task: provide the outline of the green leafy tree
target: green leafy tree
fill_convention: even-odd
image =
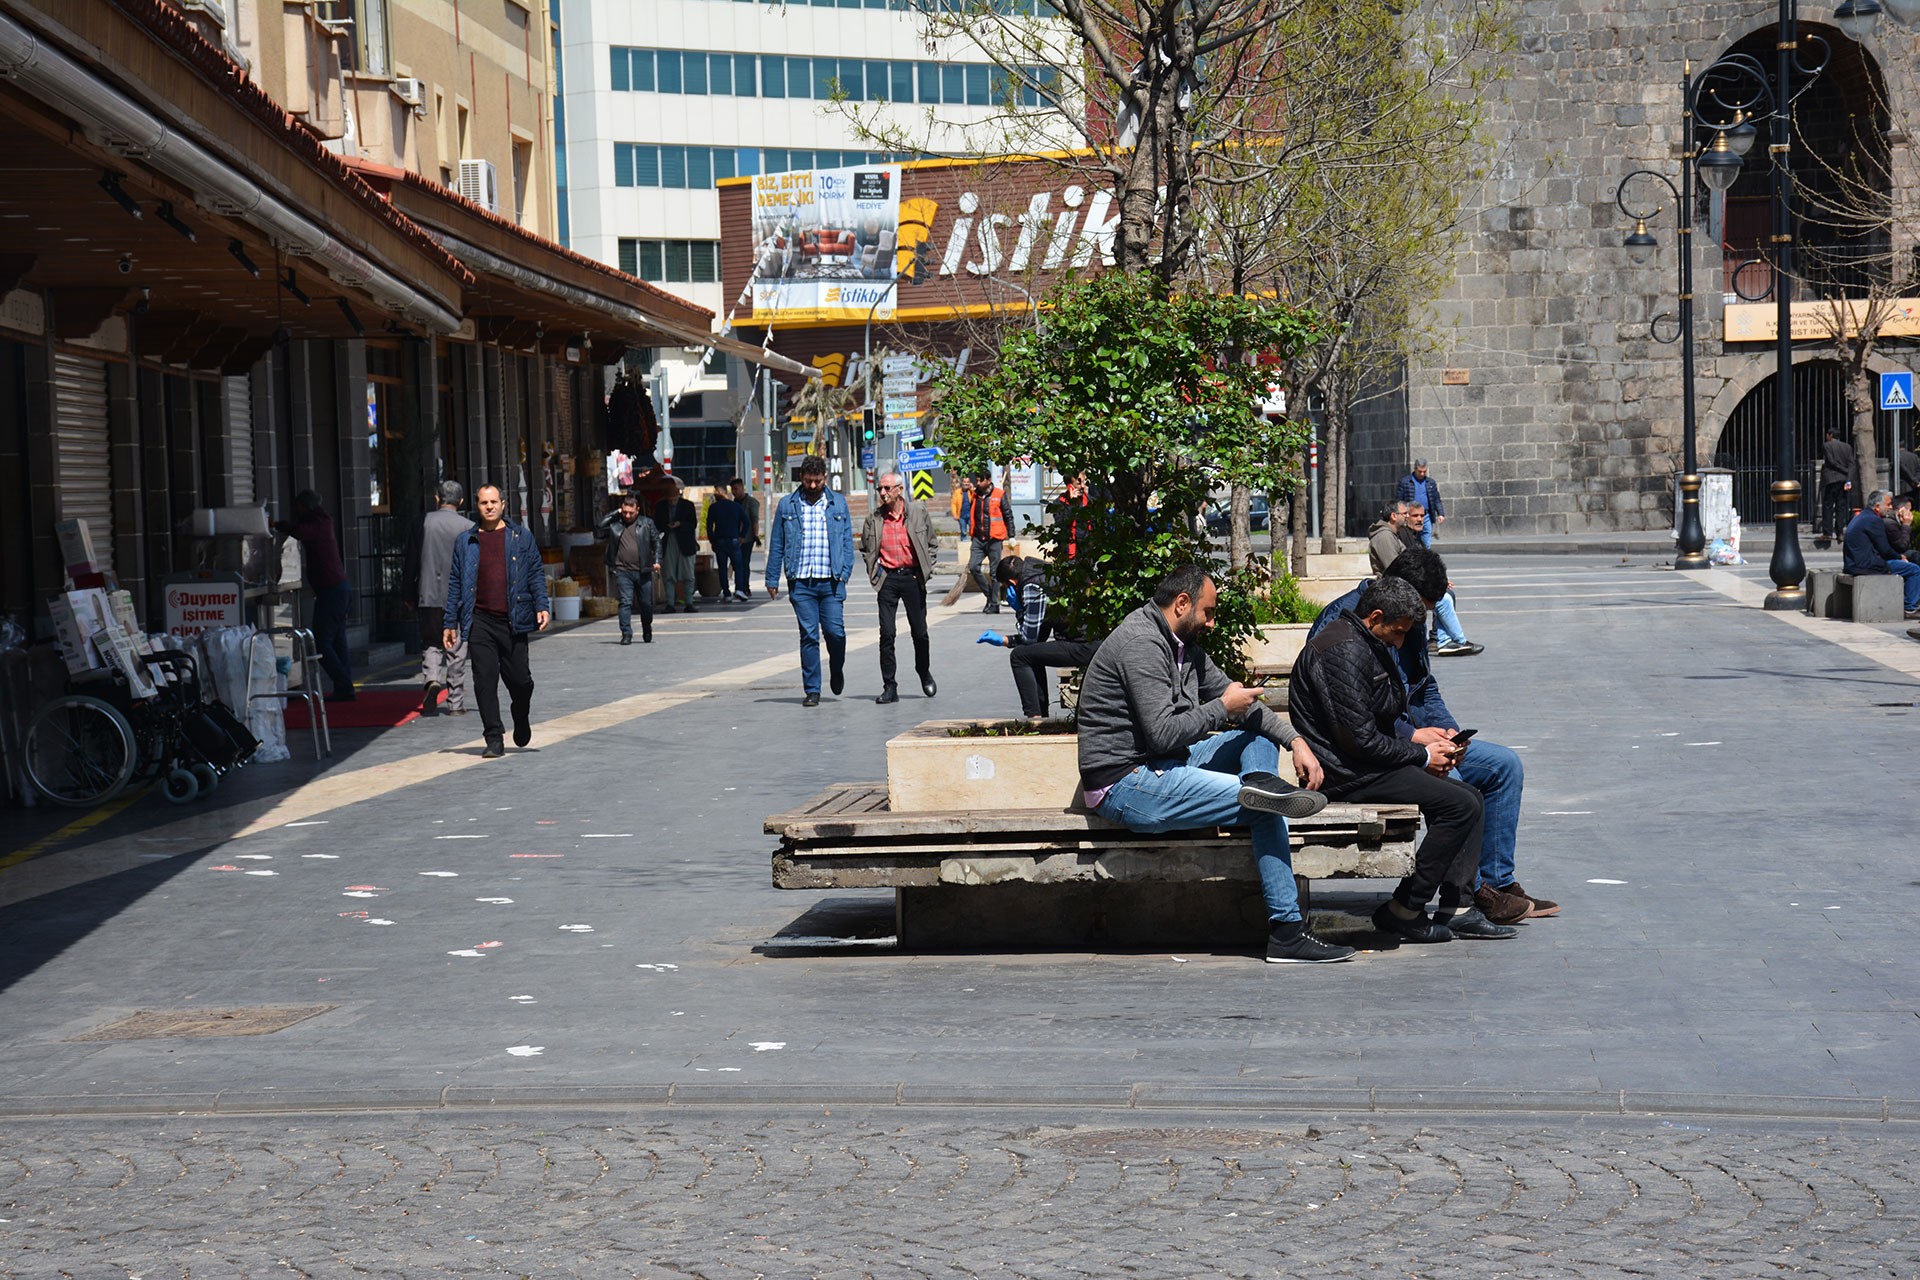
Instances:
[[[1005,335],[994,369],[944,381],[935,436],[956,474],[1021,458],[1036,458],[1064,474],[1087,473],[1095,496],[1080,530],[1077,557],[1069,564],[1057,555],[1056,590],[1076,627],[1102,636],[1142,603],[1164,575],[1185,562],[1211,562],[1211,544],[1192,519],[1214,489],[1234,483],[1281,494],[1291,483],[1304,428],[1263,418],[1257,405],[1274,373],[1258,359],[1289,361],[1324,335],[1313,315],[1295,308],[1234,296],[1172,293],[1152,274],[1114,272],[1060,286],[1046,303],[1044,330],[1016,329]],[[1239,670],[1239,645],[1254,627],[1253,577],[1215,565],[1223,601],[1209,650],[1228,670]],[[1062,553],[1063,530],[1049,526],[1038,533],[1044,546]]]

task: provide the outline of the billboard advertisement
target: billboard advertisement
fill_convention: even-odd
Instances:
[[[757,318],[804,322],[885,320],[893,317],[900,208],[900,166],[876,165],[850,168],[805,170],[757,175],[752,180],[752,231],[758,266],[753,285],[753,313]]]

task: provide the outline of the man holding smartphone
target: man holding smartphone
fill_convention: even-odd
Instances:
[[[1560,904],[1527,893],[1515,878],[1517,832],[1525,774],[1519,756],[1509,748],[1480,739],[1453,762],[1457,777],[1483,794],[1485,821],[1474,902],[1497,925],[1559,914]],[[1442,742],[1463,743],[1462,731],[1444,701],[1422,636],[1412,635],[1392,654],[1408,691],[1407,709],[1395,731],[1416,743]],[[1444,596],[1449,579],[1445,563],[1437,553],[1416,546],[1397,555],[1385,572],[1412,585],[1429,607]],[[1364,583],[1325,607],[1309,634],[1318,634],[1345,610],[1357,607]]]
[[[1322,790],[1333,799],[1417,804],[1427,827],[1412,870],[1372,918],[1377,930],[1408,943],[1440,943],[1458,938],[1503,939],[1515,937],[1518,929],[1492,922],[1473,903],[1472,894],[1484,829],[1484,804],[1479,790],[1449,775],[1466,752],[1449,734],[1434,734],[1420,742],[1397,731],[1407,708],[1407,686],[1394,670],[1394,653],[1425,620],[1426,606],[1414,586],[1391,574],[1372,581],[1362,592],[1356,608],[1344,608],[1308,643],[1292,669],[1288,710],[1294,728],[1309,742],[1326,775]],[[1438,907],[1430,917],[1425,907],[1437,895]]]

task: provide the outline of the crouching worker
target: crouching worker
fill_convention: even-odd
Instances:
[[[1426,607],[1415,587],[1395,576],[1379,577],[1362,592],[1357,608],[1346,610],[1309,641],[1293,667],[1289,692],[1290,718],[1324,768],[1324,791],[1336,799],[1418,805],[1427,828],[1412,872],[1373,916],[1374,927],[1396,939],[1421,943],[1447,942],[1455,938],[1512,938],[1519,932],[1513,926],[1493,924],[1471,901],[1485,825],[1481,792],[1449,775],[1465,754],[1467,743],[1435,739],[1423,744],[1398,736],[1394,725],[1406,714],[1407,687],[1394,668],[1393,653],[1425,619]],[[1438,893],[1439,909],[1430,917],[1425,906]]]
[[[1143,833],[1211,826],[1247,826],[1271,928],[1265,958],[1272,963],[1322,963],[1348,960],[1354,949],[1322,942],[1312,934],[1301,914],[1293,871],[1286,818],[1309,816],[1325,808],[1325,796],[1287,784],[1278,774],[1280,749],[1289,750],[1298,779],[1317,789],[1323,773],[1312,749],[1284,720],[1259,703],[1256,691],[1229,679],[1211,661],[1200,644],[1215,622],[1216,586],[1201,567],[1190,564],[1161,581],[1151,601],[1126,617],[1103,642],[1083,676],[1078,715],[1078,760],[1087,806],[1103,817]]]
[[[1097,643],[1067,637],[1058,623],[1047,589],[1045,562],[1009,554],[995,566],[994,581],[1005,590],[1018,618],[1017,630],[1004,636],[989,630],[980,639],[1009,649],[1009,665],[1019,694],[1023,715],[1036,724],[1046,720],[1049,710],[1045,672],[1047,668],[1085,669],[1099,647]]]

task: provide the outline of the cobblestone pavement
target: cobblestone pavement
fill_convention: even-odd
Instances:
[[[816,1113],[807,1116],[738,1110],[673,1115],[577,1112],[534,1120],[493,1115],[60,1121],[0,1127],[0,1275],[42,1277],[360,1276],[731,1277],[1202,1276],[1607,1277],[1912,1276],[1920,1262],[1920,1204],[1910,1129],[1769,1131],[1646,1121],[1317,1122],[1160,1115],[1150,1128],[1110,1115]]]

